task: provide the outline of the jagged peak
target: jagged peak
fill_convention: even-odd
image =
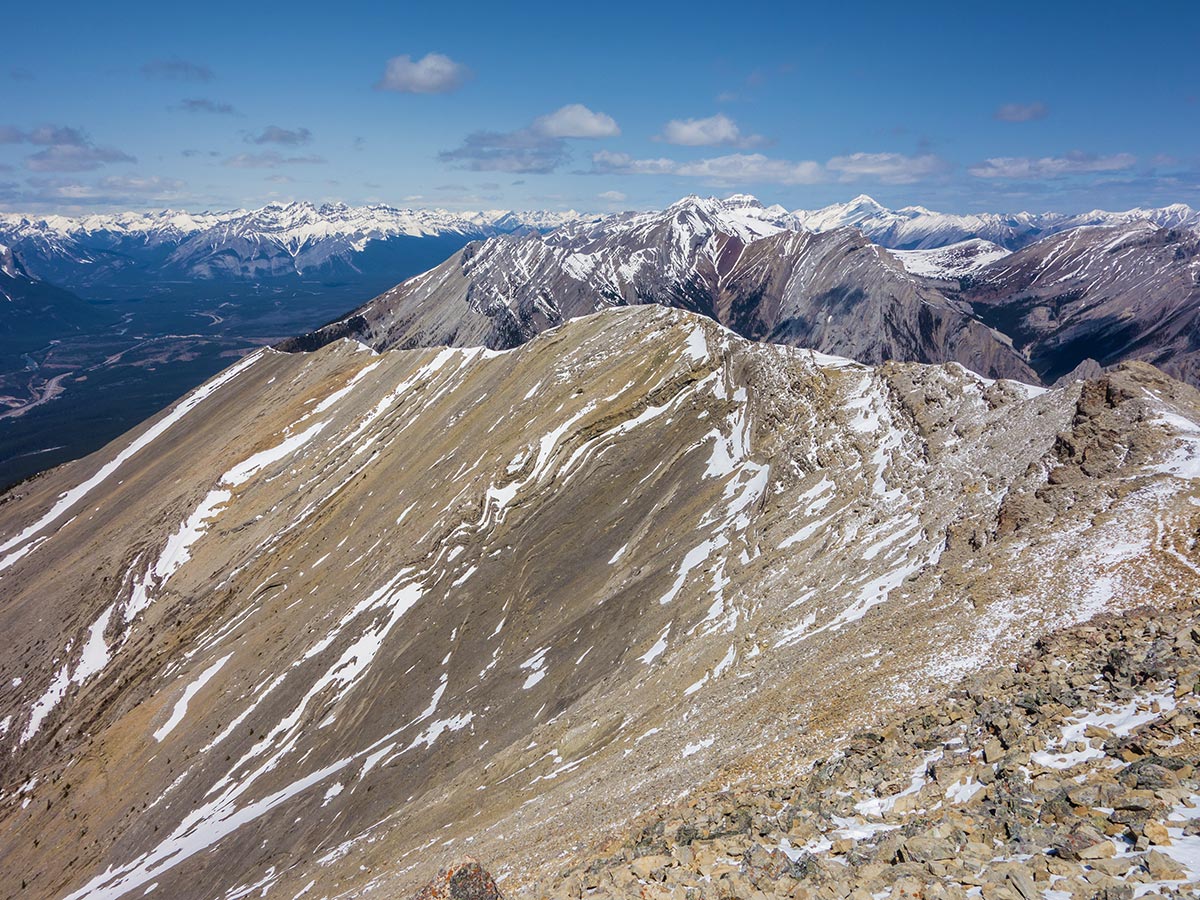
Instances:
[[[863,193],[858,195],[848,202],[843,206],[857,208],[871,208],[882,211],[885,207],[867,194]]]

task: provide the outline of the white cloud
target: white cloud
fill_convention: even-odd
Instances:
[[[626,153],[602,150],[592,154],[593,171],[600,173],[608,173],[652,175],[675,174],[678,164],[673,160],[664,158],[654,159],[637,159]]]
[[[669,175],[698,178],[720,183],[746,183],[755,182],[789,184],[812,184],[827,180],[821,164],[811,161],[793,161],[772,159],[760,154],[733,154],[681,163],[667,158],[649,159],[635,159],[627,154],[601,151],[593,154],[593,172],[603,174]]]
[[[746,147],[762,142],[761,136],[755,135],[744,136],[735,122],[723,113],[719,113],[707,118],[676,120],[671,120],[664,126],[662,134],[656,138],[667,143],[684,146],[708,146],[731,145]]]
[[[1136,157],[1127,153],[1120,153],[1107,156],[1100,156],[1074,151],[1061,157],[1043,157],[1038,159],[1023,157],[1006,157],[990,158],[968,169],[969,174],[979,178],[1032,179],[1056,178],[1078,174],[1118,171],[1131,168],[1136,162]]]
[[[602,138],[619,136],[621,132],[615,120],[607,114],[593,111],[581,104],[575,103],[566,105],[552,113],[536,118],[532,127],[535,132],[550,138]]]
[[[429,53],[415,62],[410,55],[399,55],[388,60],[383,78],[375,85],[376,89],[406,93],[427,94],[446,93],[456,90],[471,76],[471,71],[465,66],[440,53]]]
[[[837,175],[840,182],[851,182],[866,179],[891,184],[906,184],[918,181],[946,170],[946,163],[938,157],[928,154],[913,157],[895,153],[860,153],[831,158],[825,166]]]
[[[598,199],[604,200],[609,202],[618,203],[625,201],[627,199],[627,195],[622,192],[614,190],[607,190],[597,195]]]
[[[439,160],[469,170],[535,174],[546,174],[554,171],[570,159],[567,139],[612,137],[621,134],[617,123],[609,115],[592,111],[582,104],[570,104],[536,119],[529,126],[510,132],[479,131],[467,135],[459,147],[438,153]]]
[[[315,155],[299,156],[284,156],[274,150],[261,153],[244,153],[229,157],[224,162],[225,166],[233,168],[275,168],[282,165],[305,164],[320,164],[325,162],[324,158]]]
[[[1008,122],[1026,122],[1045,118],[1049,111],[1045,104],[1040,102],[1035,102],[1027,104],[1015,103],[1004,104],[997,109],[994,115],[995,119]]]
[[[681,164],[676,170],[676,174],[689,177],[697,177],[725,183],[758,182],[767,182],[783,184],[815,184],[827,180],[822,166],[815,161],[793,161],[773,159],[760,154],[730,154],[723,156]]]

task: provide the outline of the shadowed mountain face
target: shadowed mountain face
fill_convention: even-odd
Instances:
[[[8,247],[0,246],[0,364],[6,368],[24,351],[31,349],[38,344],[73,336],[83,331],[93,330],[113,323],[115,317],[62,289],[30,277],[22,264]]]
[[[718,771],[750,772],[841,741],[868,712],[874,718],[1026,644],[1043,630],[1156,596],[1195,596],[1200,580],[1194,535],[1200,523],[1200,397],[1142,364],[1050,392],[980,378],[955,364],[866,366],[800,349],[746,342],[705,318],[654,305],[585,316],[504,353],[478,347],[374,351],[339,340],[310,353],[257,352],[97,454],[27,482],[0,502],[0,727],[0,897],[45,898],[190,897],[411,892],[461,852],[504,863],[495,875],[553,870],[562,852]]]
[[[565,227],[546,235],[508,236],[470,245],[435,269],[407,281],[323,329],[279,345],[288,350],[313,349],[338,338],[353,337],[378,349],[436,345],[511,348],[564,321],[612,306],[658,304],[700,313],[751,339],[809,348],[874,364],[886,361],[958,362],[987,376],[1051,384],[1086,363],[1082,373],[1131,359],[1146,360],[1189,383],[1200,384],[1200,238],[1196,231],[1136,221],[1112,227],[1077,227],[1010,254],[993,244],[974,239],[936,250],[889,251],[867,242],[855,228],[802,232],[792,217],[743,197],[722,201],[687,198],[663,212],[621,216]]]
[[[1128,359],[1143,359],[1190,383],[1200,384],[1200,232],[1139,222],[1116,228],[1081,228],[1043,241],[977,271],[964,293],[983,320],[1008,334],[1044,380],[1051,383],[1089,358],[1104,366]]]
[[[309,336],[281,345],[284,349],[311,349],[331,340],[350,335],[378,348],[438,345],[510,348],[566,320],[611,306],[649,304],[671,306],[709,316],[745,337],[841,354],[870,364],[896,359],[930,362],[958,361],[989,376],[1037,381],[1035,374],[1005,341],[975,319],[969,307],[943,293],[937,286],[909,274],[898,261],[850,228],[822,234],[794,231],[795,223],[786,215],[743,198],[715,202],[692,197],[658,213],[611,217],[598,223],[564,227],[550,234],[496,239],[470,245],[442,265],[387,292],[349,316]]]

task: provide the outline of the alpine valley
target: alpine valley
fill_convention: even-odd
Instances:
[[[222,368],[94,452],[26,479],[0,497],[0,898],[330,898],[487,897],[676,900],[1042,900],[1194,896],[1200,885],[1200,612],[1200,241],[1195,213],[1183,207],[1084,216],[942,216],[916,207],[890,212],[866,198],[818,212],[791,212],[739,194],[724,200],[688,197],[658,212],[463,216],[298,205],[216,216],[159,215],[7,223],[0,289],[33,329],[94,335],[134,328],[127,309],[91,300],[90,290],[125,291],[152,272],[207,286],[215,319],[250,322],[251,297],[289,308],[310,276],[368,288],[367,272],[396,274],[310,325],[230,331]],[[389,255],[405,245],[435,255],[409,274]],[[74,391],[71,369],[42,402],[50,410]]]
[[[9,260],[0,271],[0,299],[8,298],[0,334],[0,486],[98,448],[252,350],[322,324],[365,298],[436,264],[469,241],[505,232],[554,227],[575,214],[491,212],[464,214],[443,211],[289,203],[252,210],[194,214],[172,211],[66,218],[0,214],[0,259]]]
[[[582,216],[572,212],[475,213],[294,203],[221,213],[136,213],[78,218],[0,215],[1,289],[9,302],[0,347],[0,484],[8,484],[97,448],[256,347],[281,342],[335,320],[291,348],[316,346],[330,337],[356,336],[376,346],[469,345],[508,348],[565,319],[612,305],[653,302],[699,312],[749,338],[818,349],[860,360],[956,361],[980,373],[1047,385],[1074,372],[1091,373],[1125,359],[1143,359],[1196,384],[1199,214],[1185,206],[1085,214],[946,215],[914,206],[891,212],[867,197],[816,211],[789,211],[737,194],[725,200],[689,197],[659,212]],[[385,293],[347,319],[345,310],[380,292]],[[431,270],[432,274],[387,290],[403,279]]]

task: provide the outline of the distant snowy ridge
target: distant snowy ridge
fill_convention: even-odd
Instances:
[[[416,237],[452,233],[475,234],[493,230],[510,231],[526,227],[545,230],[582,217],[573,210],[564,212],[493,210],[455,213],[444,209],[399,208],[385,205],[351,206],[341,203],[316,204],[300,201],[287,203],[272,203],[260,208],[194,213],[169,209],[152,212],[128,212],[71,217],[52,215],[43,217],[16,213],[0,213],[0,232],[63,238],[102,233],[142,237],[149,242],[180,239],[211,230],[242,234],[252,231],[295,241],[342,235],[364,235],[374,237],[405,235]]]
[[[1175,204],[1160,208],[1137,208],[1121,212],[1097,210],[1071,215],[1050,212],[1042,213],[1019,212],[1010,214],[990,213],[966,214],[940,213],[917,205],[894,210],[886,208],[867,195],[860,195],[851,201],[814,210],[797,210],[792,213],[806,229],[820,232],[848,226],[856,227],[874,242],[885,247],[904,250],[933,249],[975,238],[986,240],[1011,250],[1019,249],[1045,237],[1081,226],[1114,226],[1146,221],[1164,227],[1200,228],[1200,212],[1184,204]]]
[[[943,247],[925,250],[894,250],[890,253],[897,258],[908,272],[927,277],[953,280],[979,271],[989,265],[1009,255],[1011,251],[991,242],[976,237]]]
[[[489,210],[473,212],[424,209],[295,202],[270,204],[258,209],[195,213],[172,210],[66,217],[0,213],[0,241],[15,248],[32,275],[73,289],[117,282],[144,283],[148,278],[257,280],[298,276],[351,278],[363,272],[363,253],[412,243],[420,239],[440,239],[453,245],[425,261],[429,266],[468,241],[502,234],[549,230],[585,217],[575,212]],[[395,272],[396,260],[375,260],[375,267]]]

